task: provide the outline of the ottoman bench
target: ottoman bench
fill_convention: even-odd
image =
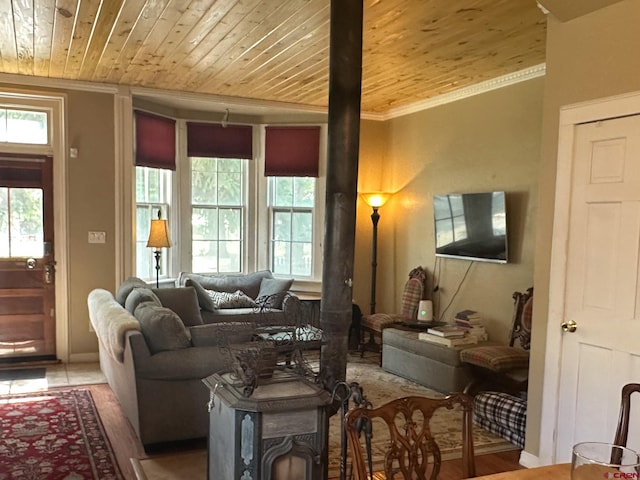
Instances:
[[[470,345],[451,348],[418,339],[418,330],[407,330],[391,327],[382,330],[382,368],[387,372],[392,373],[443,393],[462,391],[471,380],[471,376],[467,365],[460,361],[460,352],[466,348],[475,347],[479,345]],[[481,344],[488,344],[491,342],[481,342]]]

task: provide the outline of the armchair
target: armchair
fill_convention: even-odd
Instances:
[[[362,317],[360,321],[361,339],[359,348],[362,356],[365,350],[380,351],[380,345],[375,342],[375,334],[381,337],[383,329],[396,323],[401,323],[410,320],[416,320],[420,301],[422,300],[426,278],[426,272],[420,265],[409,272],[409,278],[404,287],[402,298],[402,305],[400,313],[373,313]],[[365,334],[368,333],[368,343],[365,343]]]
[[[518,292],[513,293],[514,309],[512,327],[508,346],[497,345],[474,347],[463,350],[460,355],[461,361],[470,367],[473,378],[464,391],[471,394],[477,392],[481,386],[488,386],[492,389],[508,393],[519,394],[527,391],[528,381],[529,353],[530,344],[533,298],[533,286],[524,293]],[[520,343],[520,347],[515,346],[517,339]]]

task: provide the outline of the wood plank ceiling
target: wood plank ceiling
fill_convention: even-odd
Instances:
[[[320,107],[326,106],[328,98],[329,0],[0,0],[0,73],[5,73],[212,94]],[[365,0],[362,111],[381,113],[543,63],[545,58],[546,19],[534,0]]]

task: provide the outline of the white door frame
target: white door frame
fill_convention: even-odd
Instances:
[[[556,447],[556,426],[558,418],[558,402],[562,340],[561,323],[564,319],[567,257],[570,212],[571,182],[575,128],[578,124],[619,117],[640,114],[640,92],[627,94],[561,107],[560,114],[555,201],[549,288],[549,301],[547,317],[547,329],[541,412],[538,463],[543,465],[556,463],[555,455]]]

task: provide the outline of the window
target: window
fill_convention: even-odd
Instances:
[[[312,177],[269,177],[269,201],[271,244],[270,267],[274,274],[298,277],[311,277],[313,273],[313,247],[315,194],[316,179]]]
[[[152,279],[156,277],[155,261],[153,249],[146,247],[151,220],[157,218],[159,210],[162,218],[169,218],[171,193],[171,182],[172,172],[168,170],[145,167],[135,167],[136,173],[136,180],[135,184],[136,192],[136,275],[144,279]],[[168,261],[169,255],[161,255],[159,277],[168,277]]]
[[[191,157],[191,216],[192,270],[202,273],[213,272],[235,273],[243,271],[242,261],[243,257],[244,237],[243,226],[246,208],[244,179],[247,160],[215,158]]]
[[[0,257],[4,258],[25,257],[43,257],[43,191],[39,188],[22,188],[0,187]]]
[[[48,116],[46,112],[39,111],[21,110],[6,108],[0,108],[0,142],[42,145],[48,145]]]
[[[151,220],[157,218],[158,209],[168,221],[173,241],[172,249],[162,249],[160,279],[176,277],[180,271],[203,273],[239,273],[270,269],[277,276],[292,278],[311,284],[319,281],[322,269],[321,262],[324,178],[294,172],[298,176],[265,176],[265,156],[253,157],[253,152],[265,138],[261,131],[250,125],[225,125],[177,120],[175,124],[176,144],[174,170],[148,165],[135,166],[136,236],[136,275],[147,280],[155,280],[155,259],[152,249],[146,246]],[[315,154],[314,175],[319,173],[320,127],[300,129],[303,133],[314,132],[310,148]],[[146,135],[142,130],[136,133],[136,147],[140,146],[140,138]],[[279,160],[286,154],[277,151]],[[258,151],[266,151],[264,143]],[[161,134],[152,133],[153,139]],[[135,148],[137,156],[141,148]]]

